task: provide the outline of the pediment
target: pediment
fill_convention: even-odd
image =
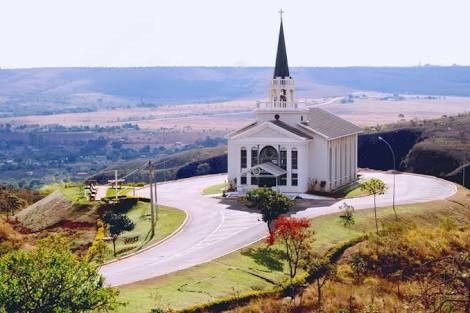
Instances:
[[[300,141],[305,139],[293,133],[273,124],[274,123],[266,122],[239,134],[233,137],[233,139],[245,139],[249,138],[260,139],[284,139]]]
[[[264,137],[268,138],[272,137],[275,138],[282,137],[286,137],[285,134],[280,134],[282,133],[278,130],[274,129],[270,127],[266,127],[262,129],[261,129],[256,132],[252,133],[250,137],[256,137],[254,138]]]

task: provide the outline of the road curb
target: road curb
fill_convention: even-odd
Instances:
[[[154,243],[141,249],[121,257],[105,262],[104,263],[100,265],[100,267],[114,263],[141,253],[144,252],[149,249],[157,247],[157,246],[162,244],[176,235],[180,232],[181,232],[183,228],[187,223],[191,215],[190,214],[187,210],[183,209],[175,208],[185,213],[185,218],[184,220],[178,228],[169,235]]]

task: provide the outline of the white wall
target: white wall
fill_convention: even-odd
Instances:
[[[281,146],[287,149],[287,186],[278,186],[279,190],[283,192],[305,192],[309,189],[310,181],[318,180],[315,189],[327,191],[335,189],[350,183],[356,179],[357,173],[357,134],[347,136],[331,140],[328,140],[320,136],[315,134],[313,140],[302,140],[285,137],[275,130],[271,128],[267,128],[246,136],[235,139],[228,139],[228,175],[229,179],[236,178],[238,186],[240,183],[240,151],[243,146],[247,151],[247,168],[251,167],[251,147],[259,145],[259,151],[266,145],[271,145],[277,149]],[[298,152],[298,170],[294,170],[298,175],[298,186],[291,186],[291,152],[292,148],[296,148]],[[247,185],[242,187],[246,189],[250,188],[250,173],[247,176]],[[321,181],[325,181],[327,186],[320,188]]]
[[[315,135],[313,141],[309,145],[309,179],[308,184],[309,184],[317,180],[316,189],[320,190],[319,186],[321,181],[329,182],[328,153],[328,141],[324,138],[318,135]]]
[[[336,189],[352,182],[357,178],[357,142],[358,134],[346,136],[334,139],[329,141],[328,158],[328,163],[331,168],[328,173],[330,189]],[[329,152],[331,147],[331,153]]]

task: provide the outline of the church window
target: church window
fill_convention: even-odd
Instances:
[[[292,169],[297,169],[298,167],[298,152],[297,150],[293,150],[292,149],[291,154]]]
[[[292,173],[292,186],[297,186],[298,184],[298,174],[296,173]]]
[[[274,147],[270,146],[267,146],[263,148],[260,153],[260,163],[263,163],[270,162],[277,165],[278,163],[278,153],[276,149]]]
[[[258,164],[258,149],[257,147],[253,147],[251,151],[251,166],[254,166]]]
[[[278,179],[278,185],[284,186],[287,185],[287,174],[283,174],[285,175],[281,175]]]
[[[287,152],[285,148],[282,148],[280,152],[280,167],[285,170],[287,169]]]
[[[241,151],[240,159],[241,163],[241,168],[246,168],[247,166],[247,152],[245,148],[242,148]]]
[[[258,177],[252,175],[251,178],[251,185],[258,185]]]
[[[241,185],[246,185],[247,183],[247,179],[246,175],[242,175],[244,176],[241,176]]]

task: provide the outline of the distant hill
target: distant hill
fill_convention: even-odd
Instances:
[[[379,135],[385,138],[392,146],[395,152],[397,169],[401,171],[430,175],[442,178],[462,184],[463,169],[465,166],[465,185],[470,187],[470,114],[460,114],[457,116],[443,117],[439,119],[430,120],[405,122],[370,128],[364,133],[359,135],[358,144],[358,166],[362,168],[368,168],[380,170],[388,170],[393,169],[393,160],[387,146],[377,140]],[[158,181],[177,179],[208,174],[223,173],[227,171],[227,157],[225,145],[214,148],[196,149],[159,158],[154,162],[160,165],[157,168],[157,177]],[[114,164],[93,177],[102,183],[113,178],[113,170],[117,169],[122,173],[139,167],[143,160]],[[147,181],[146,172],[136,174],[136,181]]]
[[[159,157],[152,160],[156,173],[156,180],[161,181],[172,180],[190,177],[200,175],[222,173],[227,171],[226,146],[218,146],[211,148],[200,148],[176,153],[166,156]],[[109,180],[114,178],[114,171],[118,170],[121,175],[126,175],[133,172],[126,180],[131,183],[136,182],[148,182],[148,172],[146,167],[133,173],[136,169],[142,168],[149,159],[136,159],[128,162],[117,162],[94,175],[89,179],[94,179],[101,183],[105,183]],[[199,165],[204,163],[204,167]]]
[[[165,104],[224,101],[251,98],[261,98],[265,96],[269,80],[272,75],[272,68],[254,67],[153,67],[149,68],[55,68],[33,69],[0,69],[0,116],[92,111],[100,109],[141,106],[154,106]],[[451,66],[445,67],[424,66],[419,67],[395,68],[391,67],[293,68],[291,73],[296,78],[298,97],[319,97],[344,95],[355,90],[363,90],[393,93],[470,96],[470,67]]]

